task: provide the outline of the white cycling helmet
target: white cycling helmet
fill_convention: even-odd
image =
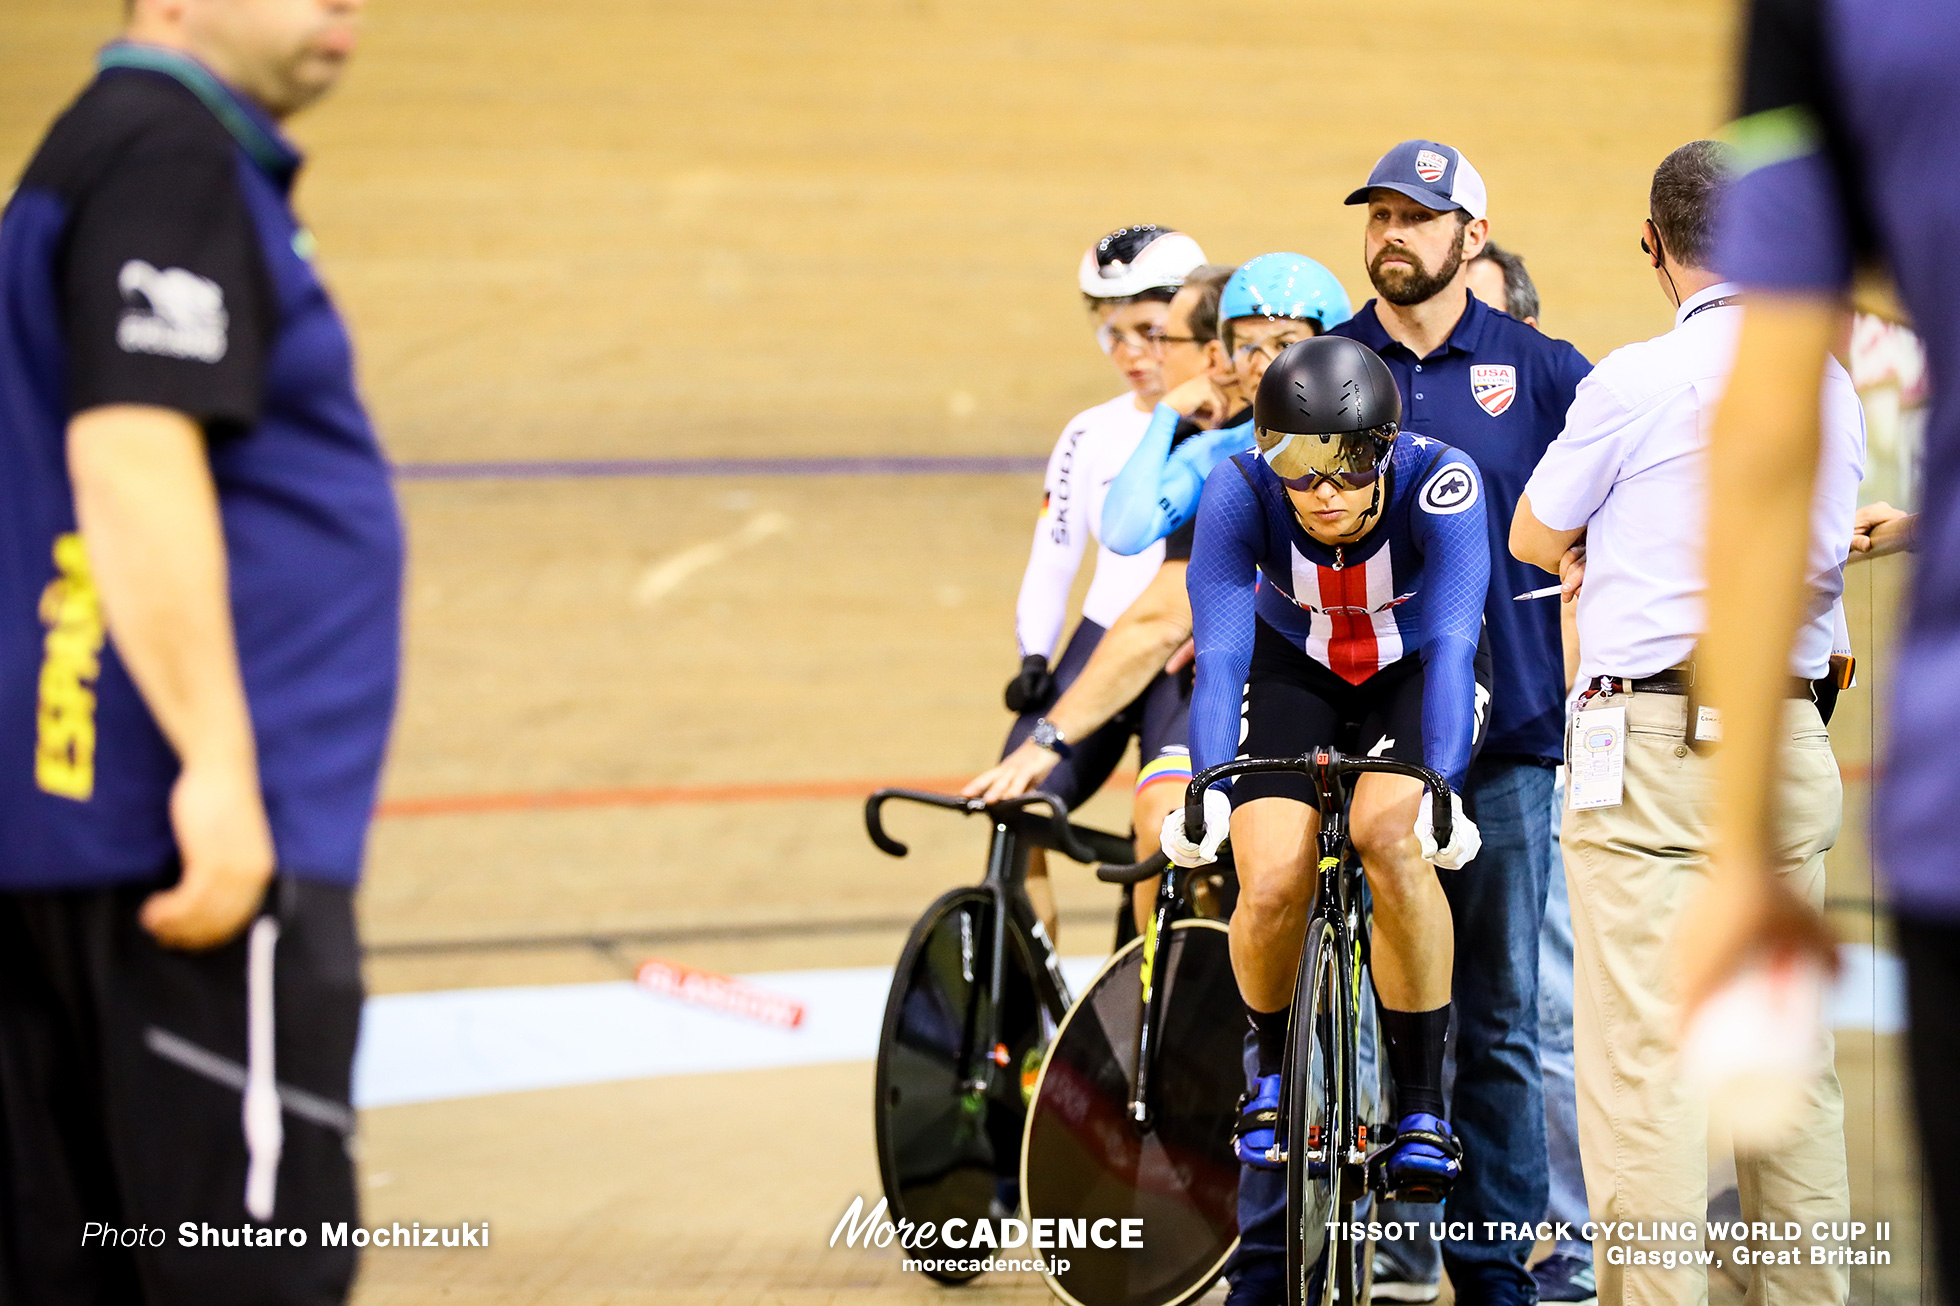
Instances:
[[[1150,223],[1114,230],[1083,254],[1078,281],[1083,295],[1096,300],[1125,299],[1154,290],[1177,290],[1191,271],[1207,261],[1196,241],[1186,234]]]

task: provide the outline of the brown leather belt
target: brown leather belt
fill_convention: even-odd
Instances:
[[[1648,677],[1638,678],[1597,676],[1588,684],[1593,693],[1606,694],[1646,692],[1686,696],[1695,685],[1696,669],[1690,664],[1665,670]],[[1812,699],[1815,695],[1812,681],[1796,677],[1784,677],[1782,683],[1782,697]]]

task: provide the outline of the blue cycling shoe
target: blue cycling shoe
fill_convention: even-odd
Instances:
[[[1281,1075],[1277,1073],[1258,1077],[1254,1089],[1241,1096],[1240,1103],[1241,1116],[1234,1130],[1234,1153],[1243,1164],[1266,1170],[1283,1170],[1284,1161],[1273,1156],[1279,1110]]]
[[[1401,1117],[1391,1147],[1380,1163],[1387,1191],[1400,1201],[1416,1203],[1442,1203],[1461,1172],[1462,1148],[1446,1121],[1432,1114],[1417,1112]]]

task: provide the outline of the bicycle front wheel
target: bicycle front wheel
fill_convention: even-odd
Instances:
[[[987,1023],[996,911],[991,891],[966,887],[941,896],[914,927],[895,970],[877,1054],[875,1138],[890,1219],[939,1224],[950,1219],[977,1220],[1010,1216],[1018,1205],[1018,1159],[1024,1119],[1022,1072],[1038,1063],[1044,1040],[1043,1018],[1024,941],[1017,932],[1007,938],[1001,1005],[995,1027],[997,1049],[980,1047]],[[965,1282],[979,1272],[927,1271],[942,1282]],[[969,1077],[984,1072],[989,1084],[983,1092],[970,1087]]]
[[[1325,1296],[1313,1285],[1324,1280],[1324,1262],[1328,1241],[1328,1225],[1339,1209],[1352,1040],[1342,986],[1346,970],[1333,923],[1318,917],[1309,924],[1296,989],[1288,1038],[1286,1097],[1287,1280],[1291,1302],[1304,1303]]]
[[[1070,1262],[1066,1272],[1045,1274],[1057,1297],[1071,1306],[1174,1306],[1200,1295],[1221,1273],[1237,1243],[1238,1165],[1230,1147],[1242,1072],[1243,1009],[1230,963],[1228,930],[1217,921],[1185,920],[1174,923],[1153,964],[1153,985],[1161,986],[1148,1125],[1130,1114],[1142,1003],[1143,939],[1133,939],[1111,958],[1061,1024],[1047,1055],[1030,1107],[1022,1160],[1023,1192],[1030,1219],[1054,1219],[1056,1230],[1094,1230],[1099,1220],[1141,1220],[1141,1245],[1101,1247],[1079,1237],[1052,1255]]]
[[[1393,1082],[1387,1067],[1387,1047],[1368,964],[1358,953],[1349,959],[1356,1049],[1353,1106],[1348,1118],[1348,1132],[1362,1153],[1375,1150],[1392,1131],[1395,1118]],[[1371,1294],[1375,1239],[1361,1236],[1330,1239],[1337,1298],[1344,1302],[1366,1302]],[[1364,1230],[1370,1221],[1379,1219],[1379,1210],[1365,1163],[1344,1166],[1340,1199],[1332,1219],[1353,1229]],[[1365,913],[1357,913],[1353,925],[1357,931],[1369,928]]]

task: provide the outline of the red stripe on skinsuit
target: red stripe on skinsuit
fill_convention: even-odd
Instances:
[[[1364,565],[1337,570],[1326,566],[1318,566],[1322,608],[1327,609],[1331,625],[1328,652],[1329,668],[1349,683],[1359,685],[1378,669],[1379,655],[1373,624],[1366,612],[1368,596]],[[1361,611],[1343,611],[1338,609],[1357,609]]]

